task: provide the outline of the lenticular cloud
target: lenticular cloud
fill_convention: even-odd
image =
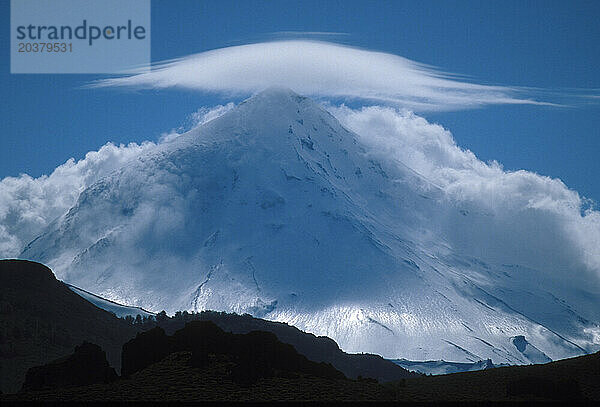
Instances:
[[[455,76],[393,54],[372,51],[320,41],[290,40],[259,43],[222,48],[156,64],[150,72],[140,70],[128,76],[97,81],[93,86],[104,87],[179,88],[226,94],[245,95],[258,92],[270,86],[285,86],[307,96],[337,97],[366,100],[410,108],[415,111],[469,109],[494,104],[549,104],[532,100],[523,89],[500,86],[488,86],[457,80]]]

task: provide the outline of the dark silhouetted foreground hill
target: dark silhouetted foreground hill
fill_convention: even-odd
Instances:
[[[117,375],[114,368],[110,367],[107,361],[105,352],[97,345],[85,342],[75,348],[75,352],[71,355],[59,359],[42,366],[33,367],[28,370],[25,381],[22,388],[23,391],[36,390],[47,388],[60,388],[70,386],[79,386],[100,383],[109,383],[117,380]]]
[[[76,345],[86,341],[98,344],[106,351],[110,365],[119,370],[122,345],[140,331],[160,326],[170,335],[190,321],[195,320],[212,321],[226,332],[245,333],[258,330],[274,333],[280,341],[294,346],[298,352],[312,361],[330,363],[348,377],[355,378],[359,376],[376,378],[382,381],[390,381],[414,375],[377,355],[352,355],[342,352],[334,341],[326,337],[316,337],[287,324],[265,321],[250,316],[211,312],[191,314],[184,312],[170,318],[163,314],[159,315],[156,321],[152,320],[136,323],[117,318],[112,314],[98,308],[70,290],[65,284],[57,280],[50,269],[38,263],[20,260],[1,260],[0,265],[0,364],[0,390],[6,393],[15,392],[20,389],[28,369],[70,354]]]
[[[282,342],[293,345],[298,352],[312,361],[329,363],[350,378],[355,379],[360,376],[377,379],[382,382],[392,381],[410,377],[418,377],[418,374],[412,373],[385,359],[378,355],[368,354],[350,354],[343,352],[333,340],[325,336],[318,337],[313,334],[304,332],[293,326],[284,323],[268,321],[256,318],[249,315],[241,315],[210,311],[204,311],[197,314],[182,313],[173,318],[169,319],[158,317],[158,324],[168,333],[172,333],[183,327],[186,321],[192,320],[211,321],[225,331],[240,334],[256,331],[264,331],[273,333]]]
[[[600,352],[597,353],[538,365],[499,367],[494,369],[437,376],[430,376],[406,380],[399,391],[414,400],[445,400],[449,401],[492,400],[560,400],[564,401],[583,400],[600,401]]]
[[[169,338],[161,328],[156,328],[138,335],[123,346],[122,359],[122,376],[129,376],[163,359],[170,354],[178,352],[191,352],[191,367],[203,367],[211,365],[211,358],[222,357],[233,362],[229,376],[236,384],[247,385],[255,383],[258,379],[300,374],[327,379],[345,379],[344,375],[329,364],[313,362],[297,352],[292,345],[282,343],[272,332],[255,331],[245,334],[235,334],[226,332],[210,321],[192,321]]]
[[[267,401],[272,400],[287,401],[310,400],[376,400],[385,399],[386,388],[373,381],[358,381],[341,378],[331,378],[290,371],[275,371],[275,374],[254,376],[253,380],[245,382],[238,377],[247,367],[243,367],[234,355],[210,355],[204,363],[198,365],[193,352],[183,351],[171,354],[144,369],[110,384],[98,384],[86,386],[23,392],[16,394],[0,396],[2,402],[31,400],[40,401],[200,401],[204,400],[217,401]]]
[[[137,329],[132,325],[108,312],[101,310],[70,290],[65,284],[57,280],[50,269],[38,263],[20,260],[0,260],[0,389],[5,393],[18,391],[23,383],[27,370],[72,353],[75,346],[85,341],[96,343],[106,351],[109,363],[114,367],[120,367],[120,354],[123,343],[135,336]]]
[[[111,383],[28,391],[0,396],[1,401],[30,400],[383,400],[427,401],[436,400],[458,401],[481,400],[600,400],[600,353],[539,365],[500,368],[482,371],[429,377],[408,377],[392,383],[380,384],[372,380],[353,380],[344,378],[330,366],[312,362],[326,362],[347,375],[346,371],[362,372],[362,376],[386,377],[377,366],[385,366],[386,361],[374,355],[349,355],[342,352],[332,340],[304,333],[294,327],[243,316],[211,312],[195,314],[179,313],[171,318],[159,313],[157,319],[133,325],[97,308],[71,291],[54,277],[49,269],[39,264],[25,261],[0,261],[0,371],[4,393],[19,390],[27,369],[70,354],[75,346],[87,341],[99,344],[106,351],[110,365],[120,366],[121,345],[133,338],[138,330],[151,330],[136,337],[125,346],[123,369],[127,377]],[[68,358],[58,362],[61,367],[47,367],[36,370],[45,377],[69,365]],[[68,371],[67,380],[53,385],[76,384]],[[178,332],[185,324],[194,320],[199,321]],[[195,331],[209,332],[204,337]]]
[[[212,321],[225,331],[239,334],[257,331],[273,332],[281,342],[291,344],[298,352],[314,362],[330,363],[349,378],[366,377],[376,378],[382,381],[396,380],[415,375],[379,356],[365,354],[353,355],[342,352],[334,341],[326,337],[318,337],[283,323],[271,322],[251,317],[210,311],[193,314],[182,312],[171,318],[163,314],[156,319],[136,324],[117,318],[112,314],[98,308],[67,288],[65,284],[57,280],[50,269],[38,263],[21,260],[1,260],[0,265],[0,361],[2,365],[0,372],[0,390],[6,393],[16,392],[20,389],[28,369],[70,354],[75,346],[87,341],[100,345],[106,351],[109,364],[120,371],[121,346],[139,331],[159,326],[171,334],[193,320]]]
[[[171,336],[167,336],[162,328],[157,327],[139,334],[123,346],[122,359],[123,378],[113,383],[110,375],[106,376],[106,360],[103,366],[97,345],[85,344],[78,348],[74,355],[47,365],[30,369],[22,392],[16,395],[8,396],[3,400],[119,400],[308,400],[375,400],[384,398],[386,389],[373,380],[350,380],[329,364],[312,362],[295,350],[293,346],[281,342],[270,332],[255,331],[245,334],[226,333],[211,321],[192,321]],[[78,373],[87,377],[83,380],[96,381],[94,385],[75,387]],[[90,366],[92,373],[82,371],[82,359],[94,359]],[[88,352],[81,352],[83,346],[90,348]],[[54,380],[53,375],[60,376],[60,380]]]
[[[505,367],[481,371],[404,379],[391,383],[380,384],[372,380],[351,380],[335,374],[335,370],[304,360],[299,365],[289,360],[300,357],[292,348],[270,354],[256,352],[256,346],[266,345],[266,349],[273,349],[274,335],[257,332],[236,337],[216,331],[215,327],[197,325],[169,339],[160,328],[143,334],[129,343],[131,350],[125,350],[123,355],[133,369],[130,376],[112,383],[24,392],[0,397],[2,401],[30,400],[51,401],[195,401],[203,400],[222,401],[362,400],[367,401],[450,401],[455,402],[478,401],[560,401],[564,404],[580,401],[600,401],[600,353],[539,365]],[[194,350],[176,351],[143,368],[148,360],[143,353],[150,345],[162,343],[174,350],[179,347],[188,348],[190,338],[194,339]],[[238,341],[239,349],[230,343],[227,349],[234,349],[229,353],[221,353],[219,339]],[[197,341],[197,330],[214,330],[203,340]],[[239,353],[242,348],[253,349],[245,357]]]

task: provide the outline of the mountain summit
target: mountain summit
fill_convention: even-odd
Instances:
[[[566,287],[547,273],[518,265],[496,264],[464,254],[448,243],[440,215],[476,223],[477,217],[443,198],[443,190],[402,164],[380,161],[363,147],[355,134],[345,129],[333,116],[316,103],[289,90],[273,88],[252,97],[225,114],[141,156],[84,190],[75,205],[25,248],[21,256],[46,263],[65,281],[111,299],[154,310],[209,309],[248,313],[258,317],[291,323],[299,328],[335,339],[345,351],[378,353],[386,357],[417,360],[434,359],[471,362],[490,358],[495,364],[542,362],[598,350],[589,333],[597,329],[600,318],[592,287]]]

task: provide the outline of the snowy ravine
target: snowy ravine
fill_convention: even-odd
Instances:
[[[244,102],[227,113],[167,143],[160,144],[83,191],[75,205],[25,248],[20,257],[43,262],[54,270],[58,278],[109,299],[151,310],[225,310],[288,323],[310,332],[331,337],[347,352],[371,352],[390,358],[468,362],[490,359],[495,363],[523,364],[547,361],[595,351],[600,314],[598,285],[566,284],[551,273],[509,263],[497,263],[463,254],[451,245],[452,221],[477,223],[488,214],[471,211],[446,198],[443,191],[406,166],[388,164],[367,153],[357,137],[315,102],[286,90],[270,89]]]

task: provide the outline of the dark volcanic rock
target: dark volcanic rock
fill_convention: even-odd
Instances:
[[[25,383],[23,384],[22,391],[36,390],[48,388],[59,388],[69,386],[79,386],[100,383],[109,383],[117,379],[116,371],[110,367],[107,361],[105,352],[97,345],[85,341],[84,343],[76,347],[74,354],[54,361],[46,365],[30,368],[26,375]]]
[[[524,397],[533,396],[555,400],[577,400],[581,398],[581,395],[578,382],[570,378],[562,378],[559,380],[554,380],[547,378],[534,377],[529,376],[509,381],[507,384],[507,396],[512,397]]]
[[[322,362],[329,363],[349,378],[356,379],[360,376],[367,378],[373,378],[383,382],[393,381],[413,377],[418,377],[419,374],[411,372],[378,355],[368,354],[349,354],[342,351],[334,340],[302,331],[295,327],[284,323],[268,321],[256,318],[249,315],[241,315],[210,311],[205,311],[195,315],[186,314],[188,317],[212,322],[224,331],[239,334],[243,334],[255,331],[261,331],[272,332],[281,342],[292,345],[298,352],[314,362]],[[169,335],[185,325],[185,318],[165,320],[159,323]]]
[[[139,334],[133,339],[123,345],[121,369],[122,376],[126,377],[138,371],[143,369],[152,364],[161,360],[171,352],[171,348],[169,339],[162,328],[158,327]]]
[[[196,367],[203,367],[209,364],[209,355],[229,356],[233,364],[230,377],[234,382],[243,385],[249,385],[261,378],[274,377],[280,374],[301,374],[330,379],[345,379],[344,374],[335,369],[331,364],[313,362],[297,352],[292,345],[283,343],[271,332],[254,331],[246,334],[236,334],[225,332],[211,321],[191,321],[171,337],[167,337],[162,329],[158,328],[138,335],[123,346],[122,359],[122,370],[124,375],[131,375],[175,352],[192,351],[191,366]]]
[[[106,352],[110,365],[119,369],[122,362],[121,351],[124,343],[135,336],[137,332],[158,325],[170,336],[192,319],[210,320],[227,333],[244,334],[254,331],[272,332],[280,342],[292,345],[294,349],[311,361],[329,363],[349,378],[370,377],[383,381],[389,381],[416,375],[376,355],[349,355],[340,350],[333,340],[307,333],[286,324],[261,320],[250,316],[211,312],[203,312],[199,314],[178,313],[179,317],[169,318],[165,315],[159,315],[156,320],[143,325],[133,325],[95,306],[70,290],[66,285],[55,278],[51,270],[42,264],[21,260],[0,260],[0,389],[5,392],[17,392],[22,386],[27,370],[32,367],[42,365],[72,353],[74,347],[85,341],[98,344]],[[128,375],[164,357],[163,347],[160,343],[161,335],[154,332],[155,337],[146,337],[150,342],[147,349],[138,357],[132,357],[124,363],[124,375]],[[193,360],[196,365],[204,364],[202,353],[195,352]],[[158,341],[159,345],[153,348],[152,341]]]
[[[119,367],[122,344],[134,336],[139,328],[92,304],[72,291],[63,283],[57,280],[50,269],[42,264],[23,260],[0,260],[0,389],[5,393],[17,392],[22,386],[27,372],[29,368],[43,365],[62,357],[72,354],[74,347],[85,341],[98,344],[106,352],[109,363],[115,368]]]

